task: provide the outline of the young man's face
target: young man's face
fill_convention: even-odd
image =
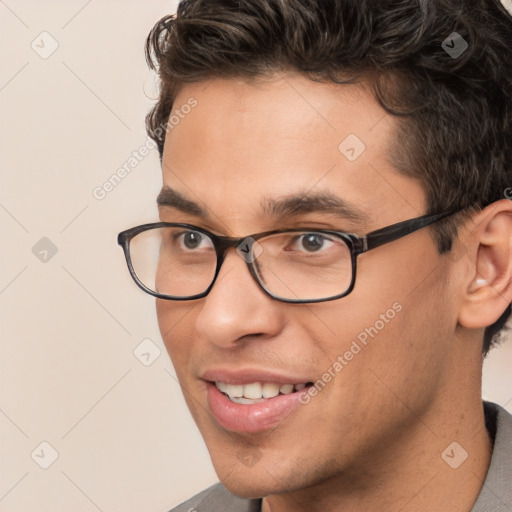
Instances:
[[[414,429],[424,429],[424,440],[432,442],[432,434],[417,420],[437,407],[439,390],[452,378],[449,344],[457,318],[456,299],[445,292],[450,279],[448,263],[439,256],[427,228],[358,256],[355,289],[345,298],[313,304],[288,304],[271,299],[254,281],[243,258],[233,249],[229,250],[214,287],[207,297],[187,302],[156,300],[160,329],[193,416],[205,440],[220,480],[234,493],[246,496],[259,496],[313,486],[349,469],[354,477],[367,474],[380,458],[390,458]],[[189,223],[222,235],[240,237],[274,229],[297,228],[337,230],[361,234],[426,213],[426,198],[421,184],[396,172],[389,160],[389,149],[395,141],[395,122],[362,87],[320,84],[294,74],[255,84],[222,79],[184,86],[174,104],[175,111],[194,97],[198,104],[168,132],[164,151],[163,182],[210,214],[205,218],[169,207],[160,207],[161,221]],[[306,196],[320,193],[333,194],[367,216],[365,223],[330,213],[302,210],[282,218],[269,216],[262,209],[263,202],[297,194]],[[320,380],[325,383],[315,395],[306,389],[253,404],[237,404],[219,391],[212,380],[237,385],[253,383],[302,384]]]

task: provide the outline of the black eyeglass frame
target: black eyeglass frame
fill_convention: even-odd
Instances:
[[[331,297],[316,299],[285,299],[274,295],[263,286],[255,269],[257,259],[245,260],[251,274],[260,287],[267,295],[276,300],[288,303],[315,303],[335,300],[347,296],[353,289],[355,284],[357,267],[357,257],[361,254],[396,240],[439,221],[460,211],[453,211],[430,215],[425,215],[393,224],[373,231],[363,236],[341,231],[311,228],[300,228],[266,231],[239,238],[229,237],[214,234],[207,230],[187,223],[179,223],[159,222],[146,224],[134,227],[119,233],[117,238],[118,244],[122,247],[130,274],[138,286],[147,293],[155,297],[166,300],[194,300],[207,296],[215,283],[225,258],[226,250],[232,247],[238,247],[244,240],[248,244],[249,254],[252,254],[252,247],[255,241],[270,235],[288,232],[308,232],[338,236],[342,239],[350,250],[352,275],[350,284],[345,292]],[[137,235],[144,231],[165,227],[181,227],[204,234],[211,239],[216,252],[217,262],[215,273],[211,283],[204,292],[188,297],[178,297],[162,294],[152,290],[143,284],[137,276],[132,263],[130,253],[130,241]]]

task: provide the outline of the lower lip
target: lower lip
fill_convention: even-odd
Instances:
[[[267,399],[263,402],[252,404],[239,404],[232,401],[223,393],[219,391],[213,383],[207,381],[207,397],[209,408],[215,419],[222,427],[228,430],[244,433],[252,433],[264,431],[274,427],[286,418],[294,409],[300,405],[299,399],[301,395],[306,393],[308,388],[296,392]]]

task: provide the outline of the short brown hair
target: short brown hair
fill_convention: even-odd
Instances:
[[[391,156],[397,169],[405,175],[418,179],[425,187],[429,213],[463,209],[463,213],[439,223],[431,229],[440,254],[449,253],[459,224],[470,212],[503,198],[512,181],[512,19],[498,0],[181,0],[176,15],[163,17],[153,28],[146,41],[146,58],[151,68],[158,70],[161,88],[158,101],[146,118],[147,131],[156,143],[162,159],[166,124],[180,85],[220,77],[248,79],[269,76],[280,71],[296,71],[313,80],[343,84],[370,77],[376,98],[386,110],[401,119]],[[485,330],[483,349],[485,355],[504,330],[505,323],[511,312],[510,303],[499,320]],[[459,55],[448,52],[456,42],[466,49]]]

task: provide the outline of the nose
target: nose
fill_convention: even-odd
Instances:
[[[252,335],[260,339],[275,336],[283,326],[282,308],[278,302],[267,295],[259,286],[252,276],[244,259],[236,252],[234,248],[230,248],[227,252],[218,276],[210,292],[203,300],[202,308],[196,318],[196,326],[198,333],[217,345],[226,348],[235,346],[243,339],[248,341]]]

